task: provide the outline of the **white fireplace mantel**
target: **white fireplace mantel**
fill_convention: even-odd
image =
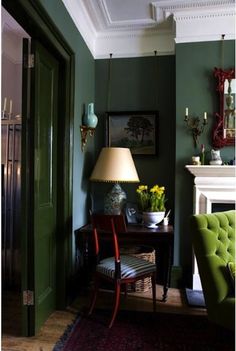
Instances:
[[[236,166],[231,166],[225,165],[221,166],[205,165],[201,166],[191,165],[186,165],[186,167],[189,171],[192,174],[196,177],[235,177],[236,175]]]
[[[221,203],[224,204],[235,204],[236,198],[236,166],[228,166],[224,165],[220,166],[205,165],[201,166],[189,165],[185,165],[186,168],[194,177],[193,210],[194,214],[208,213],[212,213],[212,205]],[[193,290],[201,290],[201,284],[195,257],[194,256],[193,271]]]

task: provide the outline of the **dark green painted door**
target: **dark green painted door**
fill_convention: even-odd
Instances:
[[[35,307],[35,332],[39,328],[55,308],[56,304],[56,250],[57,246],[56,242],[57,222],[57,127],[58,105],[58,71],[59,65],[56,59],[41,45],[33,41],[32,44],[35,60],[35,65],[33,81],[34,99],[34,205],[34,275]]]
[[[59,63],[51,53],[37,41],[31,40],[31,51],[34,57],[33,68],[24,68],[23,79],[23,115],[24,119],[22,136],[23,140],[23,155],[22,196],[23,200],[22,225],[22,291],[34,292],[34,299],[23,298],[24,303],[23,312],[23,335],[34,335],[56,307],[56,279],[57,229],[58,220],[57,216],[58,168],[58,148],[57,143],[58,127],[58,87]],[[29,41],[24,40],[24,51],[29,52]],[[29,296],[23,292],[23,297]]]

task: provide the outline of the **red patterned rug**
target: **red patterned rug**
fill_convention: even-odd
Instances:
[[[110,315],[104,311],[96,311],[91,317],[79,316],[76,320],[73,325],[68,327],[64,334],[54,347],[53,351],[155,351],[234,351],[234,333],[217,326],[209,322],[205,316],[196,316],[160,313],[152,314],[154,313],[131,311],[133,312],[119,311],[119,312],[112,328],[108,330],[107,325],[108,319]]]

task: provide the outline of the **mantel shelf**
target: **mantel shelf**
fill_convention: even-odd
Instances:
[[[236,166],[231,165],[233,166],[224,165],[220,166],[212,165],[205,165],[201,166],[193,165],[186,165],[185,167],[190,173],[196,177],[236,177]]]

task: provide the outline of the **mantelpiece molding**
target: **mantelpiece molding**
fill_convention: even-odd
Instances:
[[[190,173],[196,177],[196,178],[201,177],[233,177],[233,179],[236,175],[236,167],[234,166],[229,166],[225,165],[221,166],[205,165],[201,166],[191,165],[186,165],[186,167]]]

